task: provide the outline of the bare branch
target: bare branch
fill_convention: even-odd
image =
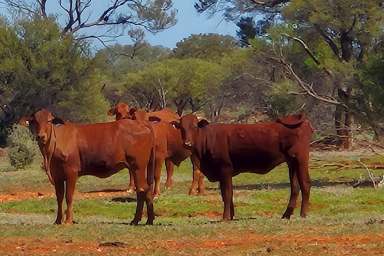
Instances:
[[[321,66],[321,64],[317,57],[314,54],[309,48],[305,42],[301,39],[297,37],[291,36],[285,33],[281,34],[291,39],[296,41],[301,44],[301,45],[307,53],[313,60],[317,65]],[[333,76],[332,72],[328,69],[326,67],[322,66],[322,67],[326,74],[330,76],[331,77]]]
[[[46,4],[47,0],[37,0],[40,8],[41,15],[43,18],[47,18],[46,8]]]
[[[364,164],[359,158],[358,161],[367,171],[370,179],[372,183],[374,188],[376,189],[377,187],[374,176],[373,175],[371,171],[366,164]]]
[[[310,84],[308,84],[305,82],[297,75],[292,66],[292,64],[288,63],[283,59],[285,58],[279,58],[268,56],[265,57],[273,61],[277,62],[283,66],[288,73],[297,83],[304,92],[308,95],[320,101],[335,105],[343,106],[344,108],[348,108],[345,104],[332,97],[319,95],[317,93]]]
[[[22,0],[4,0],[0,2],[13,9],[21,12],[27,15],[37,15],[39,14],[37,10],[35,9],[33,5],[29,4]]]
[[[316,29],[324,39],[326,42],[330,47],[339,60],[341,60],[340,52],[338,47],[334,41],[333,41],[331,37],[330,37],[322,30],[318,24],[314,24],[314,26]]]

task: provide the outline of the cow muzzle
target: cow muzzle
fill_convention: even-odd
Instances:
[[[191,149],[192,147],[192,142],[190,141],[186,141],[185,140],[184,145],[187,149]]]
[[[38,142],[43,143],[41,144],[46,144],[47,142],[47,135],[45,134],[41,134],[37,135],[37,138]]]

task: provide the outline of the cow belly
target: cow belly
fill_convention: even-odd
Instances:
[[[95,176],[101,178],[106,178],[111,176],[116,173],[125,168],[125,164],[123,163],[119,163],[115,165],[109,165],[105,163],[99,163],[97,164],[93,164],[89,165],[81,170],[79,174],[79,176],[90,175]]]
[[[263,174],[267,173],[275,167],[285,161],[284,155],[280,154],[273,154],[265,152],[258,152],[260,153],[246,154],[232,154],[231,159],[232,165],[234,170],[242,172],[251,172]]]

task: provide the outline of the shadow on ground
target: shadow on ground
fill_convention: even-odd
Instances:
[[[322,188],[338,186],[357,187],[373,187],[372,182],[368,180],[360,181],[334,181],[316,180],[312,180],[311,185],[313,187]],[[282,183],[268,183],[254,184],[234,185],[233,188],[237,190],[256,190],[277,189],[281,189],[290,188],[290,183],[286,182]],[[218,185],[217,188],[213,187],[214,188],[207,188],[207,190],[219,190],[219,189]]]

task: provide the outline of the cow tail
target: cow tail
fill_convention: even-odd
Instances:
[[[151,151],[149,160],[147,170],[147,181],[148,185],[152,186],[154,182],[155,164],[155,145],[153,145]]]

